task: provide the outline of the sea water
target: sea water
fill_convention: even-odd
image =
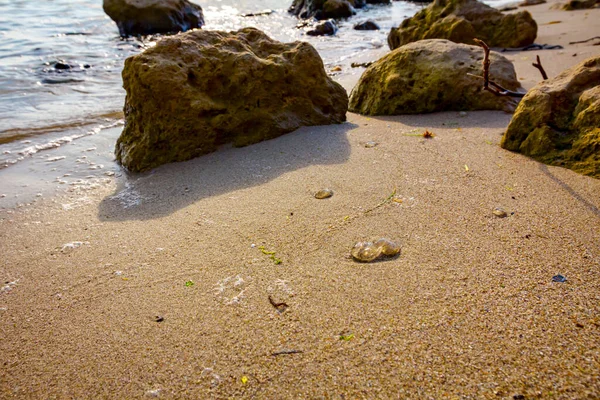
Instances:
[[[102,10],[102,0],[0,0],[0,210],[30,203],[36,199],[65,190],[91,190],[112,180],[123,172],[114,161],[114,145],[123,127],[122,111],[125,95],[120,74],[125,59],[153,45],[156,38],[120,38],[116,25]],[[339,32],[333,37],[312,37],[305,34],[306,30],[295,28],[299,21],[286,11],[292,0],[195,0],[203,7],[206,24],[203,29],[229,31],[251,26],[262,30],[275,39],[287,42],[298,40],[308,41],[318,50],[328,70],[339,64],[344,72],[332,78],[342,80],[345,73],[360,74],[363,70],[350,68],[351,61],[369,58],[369,53],[387,46],[386,37],[391,28],[424,7],[415,3],[394,0],[391,5],[372,5],[360,10],[353,18],[339,22]],[[383,28],[378,31],[355,31],[352,25],[367,19],[375,20]],[[245,17],[241,14],[261,11],[268,8],[275,12],[265,16]]]

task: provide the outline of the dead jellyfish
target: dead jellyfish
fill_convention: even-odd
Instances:
[[[401,249],[399,245],[392,241],[386,238],[381,238],[374,243],[374,246],[378,247],[381,249],[381,253],[384,255],[391,257],[396,255],[399,254]]]
[[[333,196],[333,191],[329,189],[322,189],[315,193],[314,196],[317,199],[324,199],[329,198]]]
[[[373,261],[378,258],[381,254],[381,248],[376,246],[371,242],[357,242],[351,251],[351,254],[354,259],[361,262],[369,262]]]
[[[507,212],[503,210],[504,209],[498,207],[493,210],[493,214],[497,217],[500,218],[504,218],[508,216]]]
[[[352,257],[357,261],[364,262],[371,262],[383,256],[392,257],[400,253],[400,246],[391,240],[385,238],[381,238],[374,242],[360,242],[356,243],[351,252]]]

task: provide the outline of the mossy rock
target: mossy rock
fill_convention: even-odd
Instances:
[[[537,25],[528,11],[523,11],[512,14],[504,14],[496,9],[474,0],[437,0],[411,18],[405,19],[398,28],[392,28],[388,36],[388,43],[391,49],[395,49],[401,46],[418,40],[438,38],[450,40],[459,43],[474,44],[473,39],[477,38],[482,40],[492,47],[502,47],[509,48],[526,46],[533,43],[537,34]]]
[[[600,178],[600,56],[587,60],[563,72],[554,78],[541,82],[529,91],[519,105],[501,141],[501,146],[506,149],[523,153],[545,163],[567,167],[584,174]]]
[[[480,47],[456,43],[440,39],[431,39],[411,43],[394,50],[374,63],[366,69],[350,96],[349,110],[363,115],[390,115],[424,113],[443,111],[494,110],[514,111],[517,102],[512,98],[499,96],[481,90],[483,81],[469,74],[482,76],[482,63],[484,52]],[[516,91],[521,89],[512,63],[500,54],[492,51],[490,55],[491,64],[490,75],[493,80],[507,89]]]
[[[327,76],[321,58],[311,45],[304,42],[282,43],[273,40],[257,29],[247,28],[235,32],[197,30],[164,38],[153,47],[126,60],[122,75],[126,92],[124,129],[116,144],[115,152],[117,161],[131,171],[143,171],[170,162],[187,160],[216,150],[219,145],[231,143],[235,146],[242,146],[277,137],[303,126],[332,124],[345,122],[348,100],[345,89]]]

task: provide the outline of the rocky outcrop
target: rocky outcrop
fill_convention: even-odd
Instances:
[[[498,110],[513,111],[516,105],[515,101],[507,97],[499,97],[487,92],[481,91],[482,81],[466,74],[482,75],[483,50],[479,47],[454,43],[447,40],[434,39],[415,42],[401,47],[389,53],[366,69],[350,96],[349,111],[367,115],[391,115],[424,113],[440,111],[483,110]],[[496,52],[491,52],[490,57],[491,62],[490,75],[493,80],[507,89],[517,91],[520,87],[512,63]]]
[[[578,172],[600,178],[600,55],[581,63],[548,80],[541,82],[533,88],[529,90],[519,105],[501,141],[501,146],[506,149],[519,152],[546,163],[568,167]]]
[[[122,75],[126,92],[124,129],[116,144],[116,160],[131,171],[143,171],[170,162],[187,160],[213,151],[224,143],[242,146],[277,137],[303,126],[339,123],[344,122],[348,102],[346,91],[327,76],[321,58],[311,45],[303,42],[281,43],[273,40],[255,28],[246,28],[236,32],[229,32],[197,30],[163,38],[153,47],[126,60]]]
[[[501,47],[510,48],[526,46],[533,43],[537,34],[537,25],[528,11],[509,14],[503,14],[498,10],[474,0],[437,0],[411,18],[405,19],[398,28],[392,28],[388,36],[388,43],[391,49],[419,40],[437,38],[450,40],[459,43],[474,44],[473,38],[481,39],[491,47]]]
[[[185,31],[195,28],[199,28],[205,23],[201,7],[186,0],[103,0],[103,8],[105,12],[117,25],[121,36],[125,37],[139,35],[173,33]]]

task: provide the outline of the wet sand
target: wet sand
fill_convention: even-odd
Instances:
[[[73,193],[0,215],[0,398],[9,398],[346,398],[600,398],[600,181],[502,150],[498,144],[511,116],[499,111],[368,118],[349,113],[347,124],[304,128],[282,137],[245,148],[229,148],[189,162],[167,165],[141,177],[124,178],[118,185],[99,188],[83,197]],[[551,4],[528,7],[540,24],[538,43],[561,44],[566,49],[510,53],[525,88],[541,79],[530,63],[538,53],[550,76],[600,51],[593,43],[568,46],[568,42],[596,36],[600,9],[573,12],[547,11]],[[401,256],[372,264],[355,263],[349,255],[354,242],[387,237],[402,244]],[[327,187],[335,192],[330,199],[316,200],[312,194]],[[436,135],[431,140],[417,136],[427,128]],[[492,213],[498,206],[509,214],[501,219]],[[288,305],[282,314],[268,299]],[[567,282],[552,281],[560,273]]]

